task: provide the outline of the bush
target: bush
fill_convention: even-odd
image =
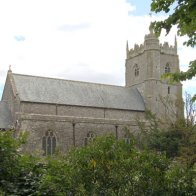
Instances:
[[[195,173],[195,168],[181,165],[170,160],[164,154],[146,150],[139,150],[135,146],[134,138],[128,145],[122,140],[116,140],[115,136],[109,135],[98,137],[87,146],[73,149],[65,155],[60,153],[50,157],[40,158],[34,156],[22,154],[19,150],[24,140],[24,136],[14,139],[11,132],[0,132],[0,167],[1,171],[0,180],[0,195],[45,195],[49,196],[80,195],[129,195],[137,196],[142,195],[195,195],[196,186]]]
[[[26,139],[26,134],[21,134],[18,138],[14,138],[13,135],[13,131],[7,131],[5,132],[0,132],[0,174],[1,172],[0,179],[0,193],[6,193],[6,195],[30,195],[35,193],[37,188],[38,188],[39,180],[41,172],[39,171],[38,170],[39,166],[38,162],[38,158],[29,155],[25,155],[21,153],[21,145],[25,143]]]

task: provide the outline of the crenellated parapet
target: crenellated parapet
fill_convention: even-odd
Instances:
[[[168,42],[164,42],[164,44],[160,44],[159,41],[159,40],[153,32],[151,30],[150,34],[145,35],[144,44],[139,45],[137,44],[134,45],[134,48],[129,49],[128,42],[127,43],[127,59],[137,56],[141,54],[145,51],[150,50],[157,50],[164,54],[175,55],[177,55],[177,45],[176,36],[175,38],[175,42],[174,46],[169,45]]]
[[[177,55],[177,48],[176,44],[173,46],[169,45],[168,42],[164,42],[164,44],[160,44],[160,49],[161,53],[173,55]]]
[[[133,46],[135,47],[129,50],[128,46],[127,49],[127,58],[130,58],[138,55],[143,53],[144,51],[144,45],[142,44],[140,45],[136,44]]]

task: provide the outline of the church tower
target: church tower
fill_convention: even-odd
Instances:
[[[146,105],[146,109],[151,111],[156,114],[160,118],[173,121],[183,115],[182,92],[182,87],[181,83],[170,83],[165,79],[161,78],[164,73],[179,72],[179,61],[177,51],[177,42],[175,37],[174,46],[170,46],[166,41],[163,45],[159,43],[159,40],[151,29],[149,34],[145,36],[144,40],[144,44],[138,45],[136,43],[133,49],[129,49],[128,42],[127,45],[126,72],[126,87],[137,88],[143,97]]]

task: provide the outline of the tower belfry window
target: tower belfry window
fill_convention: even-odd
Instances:
[[[139,68],[137,64],[135,66],[134,72],[135,76],[139,76]]]
[[[51,131],[46,131],[46,132],[42,139],[42,147],[44,151],[44,155],[46,156],[54,154],[56,146],[56,138],[53,132]]]
[[[170,67],[168,62],[165,67],[165,73],[170,73]]]

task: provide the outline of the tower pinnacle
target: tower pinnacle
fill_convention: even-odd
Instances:
[[[174,48],[176,53],[177,53],[177,38],[175,34]]]
[[[149,28],[150,34],[153,35],[154,34],[152,26],[150,24]]]
[[[174,45],[177,49],[177,39],[175,34],[175,45]]]
[[[12,72],[11,65],[9,65],[9,70],[7,71]]]
[[[126,45],[126,50],[128,56],[129,50],[128,39]]]

